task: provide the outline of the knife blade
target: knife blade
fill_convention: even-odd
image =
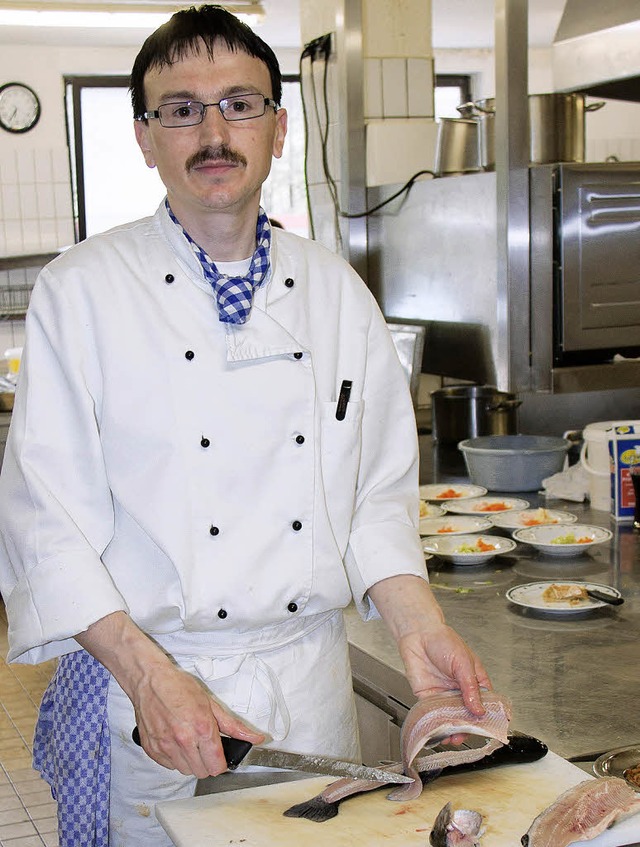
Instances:
[[[254,747],[250,742],[221,735],[221,742],[229,770],[233,771],[242,763],[288,770],[356,779],[372,780],[384,783],[411,783],[413,779],[397,772],[360,765],[326,756],[299,754],[268,748]],[[132,732],[132,738],[137,745],[141,746],[139,731],[137,725]]]

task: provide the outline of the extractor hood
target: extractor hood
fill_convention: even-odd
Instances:
[[[553,64],[554,86],[557,91],[580,91],[594,96],[640,102],[640,0],[567,0],[564,12],[553,43]]]

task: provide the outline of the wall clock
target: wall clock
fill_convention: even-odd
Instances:
[[[30,87],[21,83],[11,82],[0,86],[0,127],[9,132],[16,133],[23,133],[34,127],[40,118],[41,106],[38,96]]]

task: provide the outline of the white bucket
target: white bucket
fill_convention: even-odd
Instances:
[[[583,430],[583,444],[580,459],[582,465],[588,473],[589,487],[589,493],[591,508],[608,512],[611,512],[611,478],[609,448],[609,432],[613,427],[638,424],[638,421],[606,421],[589,424]]]

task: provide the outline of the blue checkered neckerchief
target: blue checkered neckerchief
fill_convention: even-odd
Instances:
[[[243,277],[230,277],[219,272],[214,262],[208,255],[191,237],[176,218],[170,207],[168,199],[165,199],[165,206],[172,221],[180,228],[200,262],[206,279],[212,286],[217,302],[220,322],[236,324],[244,324],[249,317],[254,293],[265,282],[270,263],[271,228],[268,217],[260,207],[256,231],[256,248],[247,274]]]
[[[57,800],[58,827],[60,847],[109,847],[110,739],[107,714],[107,698],[110,676],[109,671],[83,649],[61,657],[57,670],[42,699],[33,745],[33,765],[50,785],[53,798]]]

